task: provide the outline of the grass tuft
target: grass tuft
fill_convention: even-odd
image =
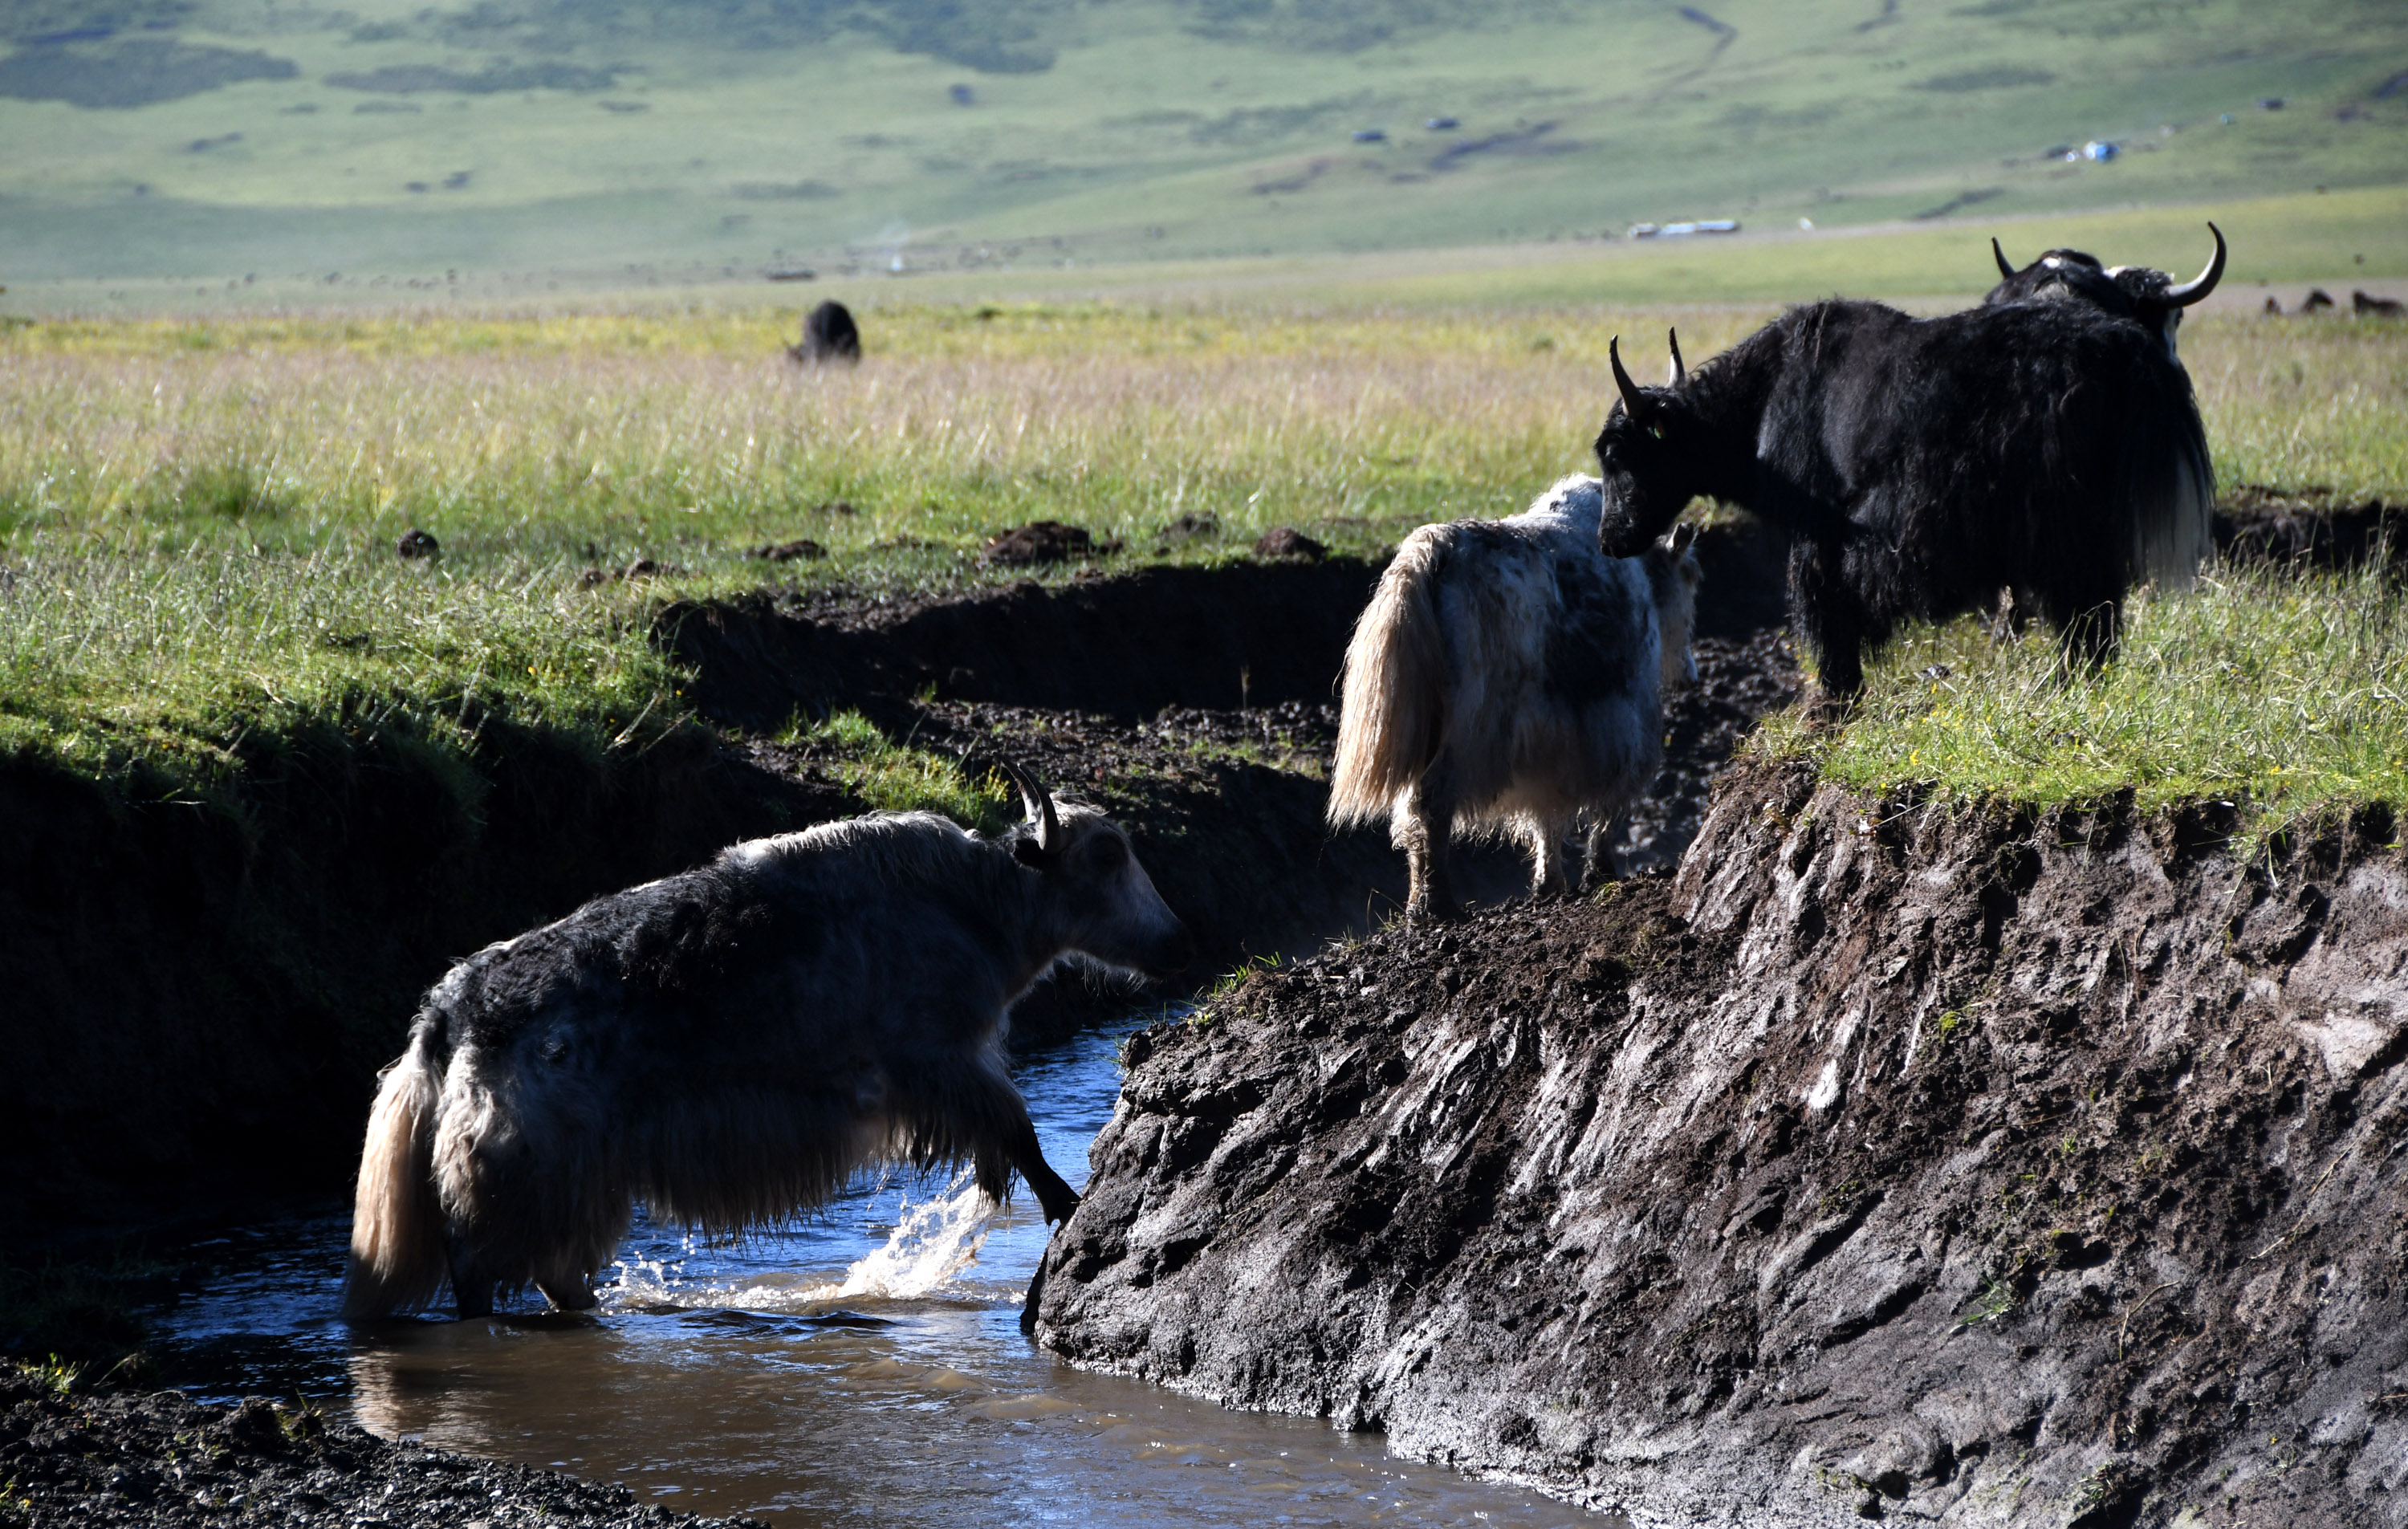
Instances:
[[[2037,626],[2021,640],[1994,644],[1975,619],[1903,634],[1870,670],[1861,705],[1842,728],[1813,732],[1794,712],[1769,720],[1755,746],[1767,755],[1811,757],[1828,778],[1874,792],[1912,786],[1958,799],[1991,797],[2038,804],[2100,802],[2128,789],[2143,809],[2186,800],[2226,800],[2240,806],[2252,843],[2284,827],[2372,803],[2408,804],[2408,594],[2373,566],[2349,573],[2304,573],[2263,564],[2226,565],[2186,595],[2133,601],[2120,659],[2090,672],[2067,667],[2051,635]]]
[[[804,749],[828,761],[848,790],[876,809],[891,811],[931,810],[979,832],[1000,834],[1018,821],[1016,791],[991,769],[975,776],[956,758],[893,741],[858,711],[846,710],[815,724],[794,722],[777,741]]]

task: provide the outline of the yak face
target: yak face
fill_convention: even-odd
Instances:
[[[1605,504],[1599,523],[1599,548],[1606,556],[1626,557],[1644,555],[1698,493],[1696,436],[1698,432],[1692,412],[1670,389],[1640,389],[1641,414],[1635,414],[1621,402],[1615,403],[1595,445]]]
[[[1014,856],[1042,877],[1045,895],[1063,925],[1062,942],[1070,951],[1111,966],[1160,978],[1176,974],[1191,964],[1197,949],[1191,933],[1162,898],[1133,852],[1124,832],[1095,809],[1065,801],[1058,805],[1057,849],[1043,850],[1032,826],[1013,839]]]

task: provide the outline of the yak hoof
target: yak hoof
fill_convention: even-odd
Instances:
[[[593,1293],[589,1283],[582,1281],[572,1283],[538,1280],[538,1287],[555,1308],[563,1312],[580,1312],[594,1309],[598,1304],[597,1298]]]
[[[1056,1225],[1068,1222],[1078,1209],[1081,1202],[1076,1194],[1072,1193],[1067,1199],[1048,1198],[1042,1202],[1042,1213],[1047,1223]]]

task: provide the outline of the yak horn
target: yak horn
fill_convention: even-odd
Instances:
[[[1993,236],[1991,243],[1997,266],[2002,278],[2011,279],[2018,273],[2004,255],[1997,237]]]
[[[2214,239],[2214,252],[2200,276],[2189,282],[2168,288],[2161,300],[2170,307],[2186,307],[2204,299],[2216,286],[2224,271],[2227,259],[2227,246],[2219,229],[2211,221],[2208,225]]]
[[[1678,345],[1676,329],[1668,329],[1668,339],[1670,354],[1668,387],[1677,388],[1685,380],[1685,366]]]
[[[1041,852],[1052,854],[1060,851],[1063,838],[1054,803],[1046,787],[1030,772],[1008,759],[996,755],[994,767],[1015,786],[1021,794],[1026,820],[1038,828],[1037,846]]]
[[[1627,410],[1634,421],[1641,419],[1645,407],[1641,391],[1632,379],[1618,357],[1618,336],[1610,339],[1609,356],[1612,373],[1625,403]]]

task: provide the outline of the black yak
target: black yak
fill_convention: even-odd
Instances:
[[[1121,831],[1090,807],[1055,804],[1040,784],[1021,777],[1029,823],[991,840],[929,813],[881,814],[735,846],[702,868],[596,900],[562,921],[492,947],[457,965],[425,997],[405,1055],[383,1074],[361,1165],[343,1315],[363,1320],[431,1304],[447,1280],[461,1316],[490,1312],[494,1293],[535,1284],[559,1308],[592,1307],[591,1279],[611,1257],[638,1199],[664,1219],[720,1233],[772,1224],[827,1199],[864,1164],[969,1162],[987,1194],[1002,1199],[1017,1168],[1054,1222],[1069,1217],[1078,1196],[1046,1164],[1002,1051],[1008,1007],[1065,956],[1155,975],[1185,966],[1194,942],[1152,885]]]
[[[2213,473],[2188,379],[2151,330],[2085,303],[2026,301],[1921,320],[1874,303],[1833,300],[1793,309],[1690,375],[1682,372],[1675,337],[1671,386],[1641,389],[1609,348],[1620,395],[1596,444],[1608,503],[1599,543],[1610,556],[1641,552],[1701,493],[1753,511],[1792,533],[1789,581],[1794,623],[1813,654],[1827,697],[1847,697],[1861,688],[1861,655],[1907,617],[1939,620],[1992,605],[2005,589],[2017,611],[2044,615],[2087,657],[2113,653],[2127,588],[2147,579],[2169,590],[2186,587],[2211,547]]]
[[[1565,478],[1524,513],[1500,521],[1424,525],[1406,538],[1357,624],[1345,659],[1342,710],[1327,814],[1339,825],[1388,821],[1411,867],[1408,917],[1451,919],[1458,912],[1447,867],[1449,837],[1458,831],[1509,830],[1532,851],[1534,891],[1576,889],[1584,875],[1585,846],[1572,838],[1584,821],[1601,829],[1653,779],[1663,757],[1662,691],[1697,674],[1688,641],[1699,573],[1688,528],[1637,557],[1606,559],[1598,549],[1601,487],[1594,478]]]
[[[862,356],[860,334],[854,320],[844,304],[826,299],[814,307],[806,318],[800,343],[789,348],[789,355],[798,363],[809,364],[838,363],[857,364]]]
[[[2352,291],[2353,311],[2357,317],[2401,317],[2408,308],[2399,300],[2372,295],[2362,291]]]
[[[2214,253],[2200,276],[2189,282],[2175,284],[2167,273],[2144,266],[2105,267],[2095,256],[2069,249],[2051,250],[2019,271],[2011,264],[1995,237],[1991,240],[1995,262],[2002,279],[1984,298],[1985,306],[2019,302],[2070,299],[2087,303],[2106,312],[2134,321],[2160,336],[2170,357],[2174,355],[2183,309],[2206,298],[2219,282],[2227,263],[2227,247],[2219,229],[2211,221],[2207,224],[2214,242]]]

